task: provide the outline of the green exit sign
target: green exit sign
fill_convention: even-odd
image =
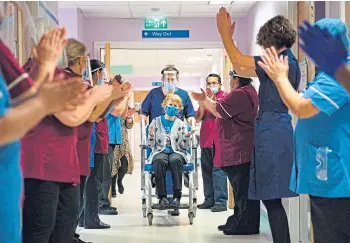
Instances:
[[[147,29],[167,29],[168,27],[168,19],[166,18],[148,17],[144,19],[144,28]]]

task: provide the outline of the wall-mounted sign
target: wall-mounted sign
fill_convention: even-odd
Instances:
[[[167,18],[147,17],[144,20],[144,28],[147,29],[167,29],[168,27],[168,20]]]
[[[152,86],[161,86],[164,84],[160,81],[156,82],[152,82]]]
[[[143,30],[142,33],[142,38],[189,38],[190,34],[189,35],[189,30]]]

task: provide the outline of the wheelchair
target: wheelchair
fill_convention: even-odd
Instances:
[[[152,161],[147,160],[152,150],[147,144],[148,130],[149,126],[142,127],[145,125],[141,125],[141,134],[142,141],[140,146],[141,150],[141,179],[142,201],[143,218],[148,218],[148,224],[152,226],[153,216],[153,210],[158,210],[157,204],[153,204],[153,198],[157,197],[156,188],[155,184],[155,190],[153,190],[153,186],[154,182],[152,182],[153,174],[153,168]],[[185,188],[188,187],[190,193],[181,195],[183,199],[188,199],[188,204],[181,204],[179,209],[188,209],[188,217],[191,226],[196,216],[197,206],[197,199],[196,192],[198,189],[198,163],[197,150],[199,142],[198,137],[194,133],[191,139],[190,146],[188,151],[191,155],[191,159],[188,163],[184,165],[183,172],[183,181],[185,181]],[[171,172],[167,170],[166,177],[167,198],[171,201],[173,197],[173,189]],[[180,215],[178,210],[172,211],[168,209],[168,213],[174,216]],[[188,178],[188,183],[186,183],[186,178]]]

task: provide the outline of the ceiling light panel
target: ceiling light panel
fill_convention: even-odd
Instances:
[[[181,3],[183,6],[190,5],[208,5],[208,1],[182,1]]]
[[[222,6],[216,5],[184,5],[183,7],[182,5],[181,12],[183,13],[190,12],[207,13],[217,13],[221,7]]]
[[[217,0],[216,0],[209,1],[209,4],[212,5],[229,5],[234,2],[232,1],[225,1]]]
[[[153,6],[155,5],[143,6],[133,6],[131,7],[131,11],[134,13],[138,13],[143,12],[141,13],[148,12],[152,12],[151,9],[154,8],[159,8],[159,11],[157,12],[167,12],[171,13],[174,12],[178,12],[179,8],[179,6],[169,5],[164,5],[164,3]]]
[[[118,13],[120,14],[114,13],[83,13],[85,17],[90,18],[118,18],[122,19],[127,18],[131,18],[130,14],[128,13]]]
[[[180,5],[180,2],[176,1],[130,1],[129,4],[131,6],[152,6],[156,7],[162,5]]]
[[[128,6],[107,6],[109,7],[101,6],[81,6],[80,8],[83,13],[102,13],[100,14],[109,13],[117,13],[115,14],[122,13],[129,13],[129,9]]]
[[[128,5],[128,2],[124,1],[77,1],[77,4],[80,6],[121,6],[125,5],[124,6]]]
[[[176,12],[170,13],[166,12],[162,12],[154,13],[150,11],[149,12],[145,12],[133,13],[131,14],[135,17],[133,18],[137,18],[154,17],[178,17],[178,13]]]

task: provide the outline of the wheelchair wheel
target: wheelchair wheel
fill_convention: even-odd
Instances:
[[[153,214],[151,213],[147,214],[147,216],[149,225],[152,225],[153,218]]]
[[[188,216],[189,217],[190,225],[193,225],[193,223],[195,215],[193,213],[189,213]]]

